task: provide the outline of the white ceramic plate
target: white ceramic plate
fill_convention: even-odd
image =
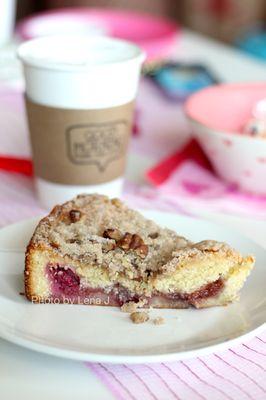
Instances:
[[[181,359],[207,353],[230,345],[247,337],[263,326],[266,314],[265,282],[266,276],[266,250],[236,233],[212,223],[176,215],[150,211],[143,214],[159,223],[173,229],[194,241],[211,238],[228,242],[242,252],[255,254],[257,259],[256,267],[249,278],[243,290],[240,302],[228,306],[199,310],[192,309],[184,310],[151,310],[151,317],[160,316],[165,317],[165,324],[156,327],[150,322],[140,325],[133,325],[128,316],[117,308],[71,305],[33,305],[18,293],[23,291],[24,250],[38,220],[30,220],[4,228],[0,232],[0,336],[10,341],[34,350],[68,358],[97,362],[128,363],[158,362]]]

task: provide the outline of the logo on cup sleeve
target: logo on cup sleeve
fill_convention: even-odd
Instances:
[[[75,164],[85,165],[92,164],[96,165],[100,172],[104,172],[109,164],[109,163],[120,158],[126,153],[128,124],[126,120],[119,120],[105,123],[93,124],[81,124],[69,126],[66,130],[67,151],[70,161]]]

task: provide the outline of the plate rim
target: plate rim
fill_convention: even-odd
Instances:
[[[231,346],[247,340],[265,329],[266,323],[263,323],[262,325],[232,339],[227,340],[213,345],[207,346],[197,349],[160,354],[148,355],[133,355],[129,354],[119,355],[110,355],[95,353],[85,352],[74,350],[70,350],[50,345],[41,344],[34,341],[28,340],[16,335],[8,334],[3,333],[0,323],[0,337],[16,345],[41,353],[66,359],[88,362],[100,363],[100,362],[112,364],[130,364],[153,363],[177,361],[207,355],[215,351],[221,351],[227,349]]]
[[[195,357],[201,355],[206,355],[216,351],[227,349],[231,346],[249,339],[265,329],[266,327],[266,322],[248,330],[242,331],[244,333],[227,340],[221,339],[222,341],[195,349],[176,351],[170,351],[169,353],[142,355],[122,354],[124,355],[94,353],[75,350],[70,350],[64,347],[60,348],[55,345],[39,343],[37,341],[25,338],[14,331],[8,332],[9,327],[5,326],[0,320],[0,337],[14,344],[21,346],[30,350],[62,358],[90,362],[101,362],[113,364],[118,364],[125,363],[129,364],[150,363],[176,361]],[[237,235],[266,251],[261,245],[234,229],[229,228],[221,224],[205,219],[176,213],[166,212],[154,209],[142,209],[138,211],[145,213],[149,219],[149,214],[155,213],[161,215],[172,215],[193,221],[199,221],[211,225],[222,228],[231,232],[236,232]],[[0,229],[0,235],[3,230],[14,228],[19,225],[33,224],[40,220],[42,217],[34,217],[22,220],[5,226]]]

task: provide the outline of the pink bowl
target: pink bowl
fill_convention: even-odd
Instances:
[[[202,90],[191,96],[185,104],[185,112],[192,127],[193,133],[203,148],[218,175],[226,181],[237,185],[240,189],[257,194],[261,194],[266,195],[266,140],[243,135],[241,132],[245,123],[249,120],[254,106],[258,101],[266,97],[266,83],[249,83],[247,84],[229,84],[213,86]]]
[[[178,33],[180,33],[180,29],[175,23],[165,19],[129,11],[106,9],[82,8],[68,8],[55,10],[34,15],[27,18],[18,24],[16,31],[19,37],[25,40],[31,39],[44,34],[49,34],[49,27],[57,23],[60,24],[71,22],[77,22],[80,27],[83,23],[85,33],[87,26],[93,26],[113,37],[124,39],[134,42],[144,49],[147,55],[148,61],[162,58],[166,58],[170,56]]]

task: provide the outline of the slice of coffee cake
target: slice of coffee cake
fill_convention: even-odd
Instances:
[[[193,305],[198,308],[226,304],[237,298],[238,294],[254,264],[254,259],[251,255],[244,258],[226,244],[213,241],[205,241],[193,244],[169,229],[159,227],[156,223],[146,219],[138,212],[130,209],[119,200],[99,195],[80,195],[75,199],[53,209],[49,215],[40,221],[27,248],[25,272],[25,289],[27,298],[33,302],[57,303],[57,302],[99,305],[120,306],[129,301],[142,302],[147,306],[162,308],[185,308]]]

